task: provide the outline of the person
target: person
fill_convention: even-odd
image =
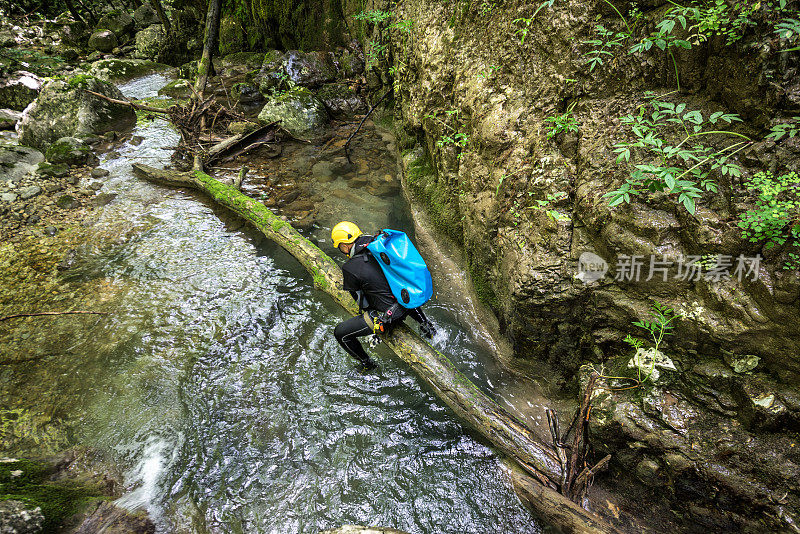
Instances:
[[[420,324],[421,333],[431,339],[435,333],[433,325],[420,308],[408,309],[402,307],[392,293],[390,286],[379,264],[367,247],[374,237],[363,233],[357,225],[344,220],[333,227],[331,235],[333,246],[350,258],[342,265],[343,281],[343,289],[349,292],[359,306],[360,314],[338,324],[334,331],[334,336],[343,349],[360,362],[366,370],[374,369],[376,365],[366,352],[358,338],[373,335],[372,339],[376,344],[379,340],[377,332],[388,333],[408,315]]]

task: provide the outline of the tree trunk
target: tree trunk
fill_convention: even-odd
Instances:
[[[537,491],[549,499],[539,499],[543,503],[558,502],[563,514],[581,514],[571,519],[574,524],[586,523],[582,516],[594,516],[571,503],[574,509],[562,504],[565,498],[556,492],[562,473],[562,468],[554,452],[537,438],[525,425],[482,392],[467,378],[457,370],[451,361],[424,341],[409,328],[401,324],[382,340],[415,371],[418,376],[464,421],[500,450],[511,457],[530,475],[527,479],[532,485],[534,477],[538,482]],[[214,200],[245,218],[267,237],[285,249],[299,261],[312,276],[315,287],[326,292],[352,315],[357,315],[358,309],[350,294],[341,289],[342,283],[341,268],[330,257],[258,201],[242,193],[232,186],[226,185],[201,172],[183,172],[161,170],[141,164],[133,164],[134,171],[144,178],[163,185],[194,188],[206,193]],[[582,530],[569,527],[564,532],[595,533],[602,531],[589,528]],[[549,519],[550,515],[542,511],[542,516]],[[593,524],[604,524],[595,518]]]
[[[66,5],[70,14],[74,17],[76,21],[86,24],[86,23],[79,13],[75,8],[72,0],[65,0]]]
[[[169,35],[171,31],[171,25],[169,19],[166,14],[164,10],[163,6],[160,0],[150,0],[152,6],[156,12],[159,19],[160,20],[166,34]]]
[[[221,0],[209,0],[209,4],[206,19],[203,53],[198,68],[198,77],[196,82],[195,91],[199,96],[201,101],[206,86],[209,74],[213,71],[212,58],[217,46],[217,39],[219,28],[220,20]]]

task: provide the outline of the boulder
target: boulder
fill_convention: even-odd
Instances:
[[[118,39],[133,33],[136,25],[133,17],[125,12],[114,10],[104,15],[98,22],[96,30],[109,30],[113,32]]]
[[[72,137],[62,137],[55,142],[45,151],[45,157],[48,162],[52,164],[58,164],[62,163],[70,165],[78,165],[86,163],[91,155],[89,148],[84,142],[79,139]]]
[[[38,164],[44,161],[44,155],[39,151],[32,148],[12,144],[10,145],[0,145],[0,183],[7,182],[16,182],[20,180],[37,169]]]
[[[5,108],[19,111],[23,110],[36,98],[40,91],[42,84],[42,80],[34,74],[26,71],[17,71],[4,80],[0,80],[0,108]]]
[[[20,501],[13,500],[0,501],[0,532],[5,533],[20,533],[18,534],[41,532],[43,528],[44,518],[40,507],[31,507]]]
[[[130,106],[114,104],[90,94],[86,90],[102,94],[115,99],[124,99],[122,93],[114,85],[88,75],[79,75],[68,80],[51,80],[43,87],[40,95],[34,103],[26,109],[19,124],[20,144],[45,149],[54,141],[63,137],[76,137],[128,130],[136,124],[136,114]]]
[[[314,51],[305,53],[297,50],[292,50],[287,52],[284,62],[284,69],[292,81],[299,85],[310,87],[318,87],[324,83],[334,81],[337,76],[337,70],[333,61],[333,56],[330,52]]]
[[[157,57],[164,42],[165,36],[162,25],[156,24],[148,27],[136,33],[136,57],[146,59],[153,59]]]
[[[134,21],[137,28],[142,29],[154,24],[159,24],[160,21],[156,12],[151,6],[145,3],[135,10],[133,16]]]
[[[239,52],[227,55],[222,58],[220,63],[221,69],[226,75],[245,74],[252,71],[260,69],[264,61],[265,54],[262,52]]]
[[[110,52],[118,46],[118,40],[114,32],[107,30],[100,30],[93,33],[89,38],[88,45],[90,48],[99,52]]]
[[[155,525],[149,518],[144,510],[132,512],[115,506],[107,502],[102,502],[96,510],[79,525],[73,532],[77,534],[111,533],[121,534],[125,533],[132,534],[151,534],[155,532]]]
[[[0,47],[10,48],[16,46],[17,42],[15,37],[13,33],[7,30],[2,30],[4,31],[0,31]]]
[[[350,87],[341,84],[333,83],[331,84],[325,84],[317,93],[318,98],[321,100],[331,114],[335,116],[344,115],[349,115],[366,112],[368,108],[364,100],[357,95]]]
[[[145,75],[156,71],[165,70],[170,68],[169,66],[142,59],[118,59],[114,58],[95,61],[88,70],[88,74],[96,77],[105,81],[122,81]]]
[[[14,129],[15,125],[22,118],[22,113],[18,111],[6,109],[0,109],[0,130]]]
[[[192,84],[189,80],[183,79],[177,79],[169,83],[165,86],[158,90],[158,95],[177,99],[188,98],[192,93],[192,89],[191,91]]]
[[[61,39],[63,45],[81,48],[85,45],[90,35],[89,29],[84,22],[77,21],[67,21],[61,25],[59,32]]]
[[[328,119],[327,113],[323,105],[314,95],[311,91],[303,87],[296,87],[284,93],[270,96],[258,117],[259,122],[265,124],[281,120],[281,125],[293,135],[300,137],[306,136],[313,131],[325,125]]]
[[[254,103],[263,101],[263,97],[259,90],[259,88],[251,84],[245,83],[236,83],[231,89],[231,96],[237,103],[244,104]]]

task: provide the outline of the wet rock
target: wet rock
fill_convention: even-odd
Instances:
[[[18,71],[4,79],[0,79],[0,108],[21,111],[25,109],[38,95],[42,87],[42,80],[35,74],[25,71]]]
[[[78,21],[64,21],[60,26],[59,33],[63,45],[80,48],[84,47],[86,45],[88,38],[91,33],[85,23]]]
[[[67,175],[69,171],[68,165],[64,164],[52,164],[44,162],[39,164],[36,171],[40,176],[55,177],[59,178]]]
[[[20,501],[14,500],[5,500],[0,502],[0,531],[4,534],[32,534],[42,531],[44,521],[44,517],[40,507],[31,507]]]
[[[0,168],[2,168],[2,173],[0,173],[0,183],[4,182],[17,182],[29,174],[33,173],[44,159],[44,155],[39,151],[29,147],[14,145],[0,145]]]
[[[76,265],[78,261],[78,250],[73,248],[67,251],[62,259],[57,266],[58,271],[65,271],[70,269]]]
[[[80,54],[79,51],[73,48],[67,48],[62,50],[60,54],[63,59],[68,62],[73,62],[78,59]]]
[[[93,178],[102,178],[107,177],[110,173],[107,169],[99,168],[100,167],[93,169],[89,175]]]
[[[12,203],[16,201],[18,197],[18,195],[14,193],[7,192],[0,195],[0,200],[7,203]]]
[[[122,38],[133,33],[136,24],[134,18],[126,12],[115,10],[106,14],[98,21],[97,28],[99,30],[109,30],[113,32],[118,39]]]
[[[349,179],[347,182],[348,187],[355,188],[359,188],[364,187],[368,182],[368,178],[361,176],[357,176]]]
[[[228,124],[228,133],[235,135],[244,134],[254,130],[259,126],[251,122],[239,121],[234,121]]]
[[[329,182],[335,180],[336,176],[333,176],[333,171],[331,163],[328,161],[321,161],[313,165],[312,170],[312,174],[314,178],[318,181],[323,182]]]
[[[89,184],[89,189],[96,191],[100,190],[103,186],[103,182],[97,181],[93,182]]]
[[[333,173],[338,175],[342,175],[350,173],[355,170],[355,166],[348,161],[346,157],[336,157],[329,160],[329,165]]]
[[[192,85],[190,81],[185,79],[178,79],[172,81],[158,91],[158,95],[179,99],[188,98],[191,94],[191,89]]]
[[[88,74],[105,81],[122,81],[154,72],[164,70],[169,68],[169,66],[147,60],[139,59],[104,59],[93,62],[88,70]]]
[[[45,85],[35,103],[26,110],[19,124],[20,136],[20,143],[37,148],[44,148],[57,139],[64,137],[79,137],[83,135],[101,134],[117,130],[122,131],[132,128],[135,124],[136,118],[134,111],[127,105],[117,105],[87,93],[84,88],[116,99],[124,99],[123,95],[115,86],[91,76],[79,75],[67,80],[52,80]]]
[[[319,534],[409,534],[407,533],[393,528],[368,526],[352,525],[345,525],[338,528],[323,531]]]
[[[155,526],[144,511],[132,512],[119,508],[108,502],[102,502],[92,514],[88,517],[74,530],[74,534],[151,534],[155,532]]]
[[[137,28],[142,29],[154,24],[159,24],[160,21],[156,12],[151,6],[145,3],[140,6],[134,11],[133,16],[134,21]]]
[[[636,465],[636,476],[644,483],[650,486],[655,486],[659,485],[659,476],[661,469],[658,463],[651,459],[645,458]]]
[[[118,44],[117,36],[111,30],[101,30],[95,32],[90,36],[88,44],[90,48],[99,52],[111,52]]]
[[[324,107],[314,95],[307,88],[297,87],[281,95],[270,97],[257,118],[263,125],[276,121],[281,121],[282,126],[295,136],[302,137],[308,135],[322,127],[327,123],[328,117]]]
[[[101,193],[97,195],[92,199],[92,205],[99,207],[105,206],[111,202],[117,197],[117,193]]]
[[[154,24],[136,33],[136,48],[135,57],[145,59],[153,59],[158,56],[164,41],[165,36],[162,25],[158,24]]]
[[[264,62],[265,56],[265,52],[238,52],[228,54],[223,57],[220,62],[221,69],[228,76],[239,74],[244,74],[261,68]]]
[[[336,52],[334,61],[338,67],[340,78],[351,79],[363,74],[364,70],[364,62],[360,54],[349,49],[339,48]]]
[[[41,194],[42,190],[40,186],[34,185],[30,185],[32,186],[27,186],[19,189],[18,191],[21,199],[26,200],[34,197]]]
[[[54,164],[80,165],[86,163],[91,155],[89,148],[83,141],[74,137],[63,137],[54,142],[45,152],[45,158],[49,163]]]
[[[258,87],[252,84],[243,82],[235,84],[231,89],[231,95],[236,102],[240,104],[251,104],[265,101]]]
[[[0,109],[0,130],[14,129],[15,125],[22,118],[22,112],[8,109]]]
[[[284,69],[292,81],[299,85],[309,87],[317,87],[325,83],[335,80],[337,76],[337,72],[333,60],[333,54],[329,52],[315,51],[305,53],[297,50],[291,50],[286,53],[284,61]]]
[[[349,86],[337,83],[323,85],[316,94],[333,116],[343,116],[366,112],[368,108],[366,104]]]
[[[60,195],[56,200],[56,204],[59,208],[66,209],[72,209],[78,205],[77,201],[74,196],[70,195]]]
[[[57,234],[58,230],[55,226],[49,226],[45,228],[44,233],[49,236],[54,236]]]

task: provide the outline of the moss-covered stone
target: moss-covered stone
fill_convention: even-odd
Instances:
[[[280,95],[271,95],[258,117],[259,122],[265,124],[277,121],[281,121],[282,126],[296,136],[305,136],[327,124],[328,116],[323,105],[310,90],[300,87],[296,87]]]
[[[169,66],[146,60],[138,59],[104,59],[92,63],[88,70],[88,74],[106,81],[123,81],[155,72],[162,71],[170,68]]]
[[[65,137],[59,139],[49,146],[45,154],[46,160],[52,164],[58,164],[77,165],[85,163],[91,154],[89,147],[79,139],[72,137]]]

